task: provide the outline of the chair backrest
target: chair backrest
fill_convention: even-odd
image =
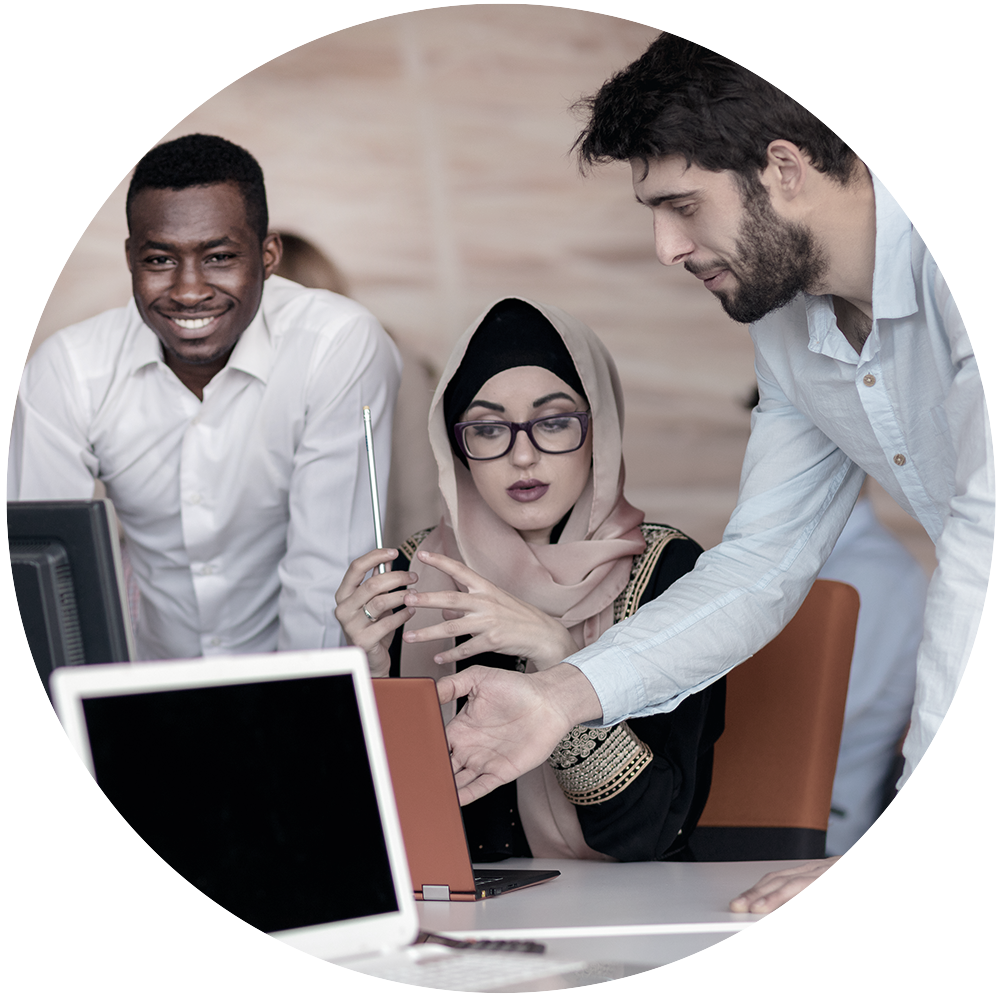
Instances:
[[[715,749],[711,791],[690,847],[698,860],[777,860],[822,857],[840,741],[860,600],[855,588],[838,581],[818,580],[787,627],[770,643],[727,675],[726,728]]]

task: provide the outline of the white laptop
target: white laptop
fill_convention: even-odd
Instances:
[[[416,908],[366,660],[361,650],[353,648],[160,663],[60,668],[52,673],[53,700],[68,736],[112,804],[159,855],[201,891],[244,921],[303,951],[371,975],[419,985],[468,990],[488,990],[581,969],[582,965],[522,953],[464,950],[433,944],[412,945],[418,934]]]

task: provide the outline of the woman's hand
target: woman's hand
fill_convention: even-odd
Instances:
[[[363,649],[368,658],[370,671],[373,676],[388,676],[390,666],[389,649],[394,631],[412,617],[413,610],[405,606],[395,613],[387,613],[403,604],[401,593],[392,593],[417,581],[417,575],[409,571],[375,572],[366,581],[364,577],[382,563],[390,563],[399,554],[393,549],[378,549],[356,559],[351,563],[335,595],[336,603],[335,615],[350,643]]]
[[[404,597],[406,607],[440,609],[445,619],[441,624],[403,633],[403,642],[421,642],[465,635],[473,636],[469,641],[435,656],[436,663],[455,662],[485,652],[493,652],[532,659],[539,670],[559,663],[579,648],[561,623],[489,582],[460,562],[438,553],[418,551],[417,555],[424,562],[442,571],[467,588],[468,592],[450,591],[424,593],[409,590]]]

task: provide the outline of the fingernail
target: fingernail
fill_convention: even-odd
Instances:
[[[440,664],[444,661],[440,655],[436,655],[434,658],[434,662],[438,664]]]
[[[418,576],[415,573],[411,572],[409,574],[409,579],[411,582],[415,582],[418,580]]]
[[[416,633],[412,632],[404,632],[402,637],[403,641],[407,642],[411,642],[415,634]]]

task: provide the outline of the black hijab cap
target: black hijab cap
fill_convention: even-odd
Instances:
[[[484,384],[496,374],[514,367],[537,366],[550,371],[569,385],[577,394],[586,399],[581,380],[566,345],[552,325],[538,309],[519,299],[504,299],[492,307],[469,341],[461,363],[446,387],[443,398],[443,411],[449,438],[454,452],[467,467],[467,461],[458,449],[453,434],[454,427]]]

